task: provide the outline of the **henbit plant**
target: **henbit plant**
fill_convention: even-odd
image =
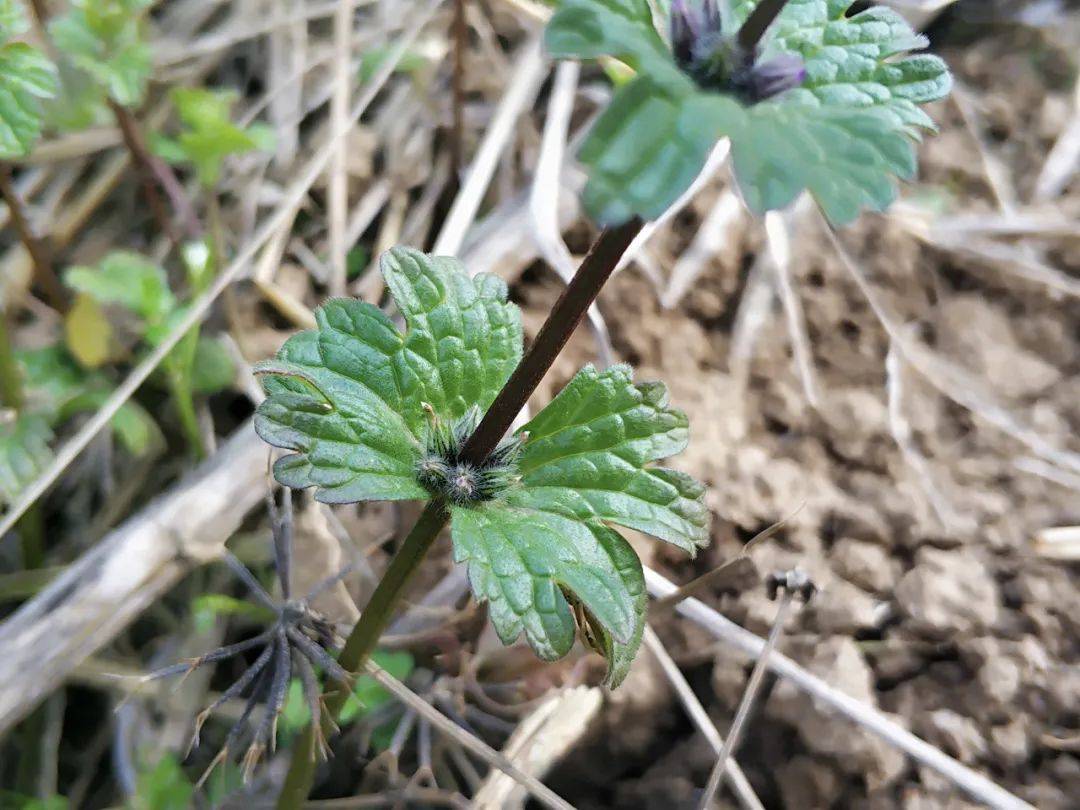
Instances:
[[[152,68],[151,50],[145,35],[145,15],[153,0],[72,0],[69,10],[49,24],[48,30],[63,59],[61,76],[79,83],[76,93],[83,96],[81,107],[92,107],[103,101],[111,110],[143,183],[143,192],[161,231],[169,236],[176,245],[179,241],[172,220],[158,191],[159,186],[169,198],[174,212],[181,221],[185,236],[191,239],[197,238],[201,230],[193,208],[181,185],[165,163],[149,152],[142,129],[132,112],[143,103]]]
[[[186,306],[170,291],[164,270],[135,252],[116,251],[105,256],[96,267],[72,267],[65,275],[65,283],[80,295],[67,320],[70,351],[86,366],[95,367],[117,357],[110,352],[110,347],[120,342],[114,338],[114,329],[101,306],[118,306],[135,317],[135,327],[139,338],[149,347],[156,346],[186,314]],[[184,435],[193,453],[199,457],[204,450],[193,395],[214,393],[228,386],[236,376],[231,359],[219,341],[200,336],[198,328],[192,328],[161,364],[166,384],[173,399]],[[206,247],[197,242],[185,249],[184,256],[190,290],[193,297],[202,292],[209,282],[211,270]],[[101,347],[90,354],[91,347]]]
[[[522,355],[520,312],[506,301],[505,283],[485,274],[472,280],[455,260],[398,248],[383,256],[381,271],[408,327],[403,336],[381,310],[355,300],[333,300],[319,311],[317,330],[290,338],[277,359],[261,366],[269,396],[257,412],[256,428],[268,442],[295,451],[275,464],[275,477],[291,486],[316,487],[316,498],[329,502],[428,498],[427,506],[402,543],[338,656],[342,668],[354,673],[374,649],[405,589],[442,528],[450,521],[456,560],[467,563],[474,594],[488,603],[495,630],[507,644],[522,634],[542,659],[565,656],[577,635],[607,658],[606,682],[614,687],[624,677],[641,639],[645,599],[642,564],[611,523],[649,532],[692,553],[708,541],[708,513],[702,503],[703,487],[687,475],[650,465],[683,449],[687,440],[686,417],[668,407],[662,383],[633,384],[628,366],[582,370],[541,413],[507,440],[509,426],[571,335],[638,228],[630,226],[606,232],[584,262],[526,354]],[[277,807],[298,808],[310,790],[315,768],[309,753],[320,730],[311,725],[296,748]],[[345,696],[335,692],[326,698],[329,711],[337,711]]]
[[[689,439],[686,417],[668,406],[665,386],[659,383],[633,383],[629,367],[583,368],[549,405],[478,464],[463,454],[464,445],[522,357],[521,316],[500,279],[483,274],[472,279],[455,260],[397,247],[381,257],[381,271],[408,328],[403,336],[381,310],[360,300],[332,300],[317,311],[318,329],[291,337],[275,359],[256,366],[269,395],[256,412],[256,431],[270,444],[293,451],[276,462],[273,473],[280,483],[295,488],[315,487],[315,499],[332,504],[374,500],[439,500],[448,508],[456,562],[467,564],[474,595],[488,604],[493,626],[506,645],[523,635],[538,656],[549,661],[567,655],[578,633],[608,660],[606,683],[615,687],[625,676],[642,637],[645,593],[641,565],[631,547],[610,525],[620,525],[650,533],[691,553],[708,541],[708,514],[701,502],[703,487],[684,474],[650,464],[681,451]]]
[[[547,34],[548,48],[557,55],[591,58],[608,54],[623,60],[638,74],[618,90],[581,153],[590,170],[586,206],[606,227],[557,303],[531,346],[470,435],[471,421],[433,423],[420,446],[418,485],[435,495],[402,543],[347,641],[339,660],[344,669],[354,672],[369,655],[415,569],[441,529],[452,516],[457,556],[478,566],[472,583],[493,602],[492,618],[510,631],[529,628],[512,610],[536,594],[500,586],[529,568],[493,568],[490,548],[511,548],[508,529],[526,546],[537,525],[498,513],[489,521],[486,505],[453,503],[504,483],[515,448],[500,444],[511,423],[586,312],[647,217],[658,216],[691,184],[719,137],[731,137],[740,187],[752,208],[763,210],[788,205],[806,188],[835,223],[853,219],[863,207],[883,208],[895,197],[895,179],[914,172],[913,144],[920,129],[933,126],[917,105],[945,94],[951,81],[942,62],[932,57],[899,57],[926,44],[897,16],[877,8],[847,18],[848,1],[818,0],[739,2],[724,21],[714,0],[671,3],[673,50],[654,28],[652,9],[645,0],[565,0],[553,16]],[[333,423],[335,375],[283,367],[277,371],[297,376],[271,393],[270,410],[275,398],[297,406],[298,422],[277,424],[277,440],[303,450],[279,464],[283,480],[321,487],[324,500],[340,493],[387,498],[383,464],[409,449],[405,442],[369,457],[371,490],[353,489],[356,470],[345,464],[322,466],[310,462],[328,447],[354,439],[364,420]],[[592,604],[583,619],[609,659],[609,680],[617,680],[622,653],[634,647],[617,636],[616,614],[597,615]],[[290,770],[277,804],[280,810],[300,807],[313,781],[313,762],[302,744],[294,750]],[[348,356],[336,342],[308,336],[294,347],[305,358],[337,357],[355,376],[378,372],[371,355]],[[590,480],[568,480],[562,490],[577,507],[554,515],[577,523],[592,520],[620,522],[614,502],[611,514],[595,513],[592,500],[573,491],[576,483],[588,492]],[[529,642],[554,655],[564,637],[541,623]],[[661,441],[638,465],[673,451]],[[324,314],[321,333],[348,332]],[[383,382],[406,379],[382,371]],[[309,744],[318,729],[309,727],[304,738]],[[522,465],[531,435],[516,462]],[[569,442],[573,431],[554,434]],[[689,503],[701,494],[681,493]],[[545,574],[563,575],[561,569],[547,568]],[[306,423],[314,433],[293,429]]]
[[[944,97],[952,85],[945,62],[928,54],[908,55],[928,45],[895,11],[877,6],[848,16],[852,0],[732,0],[726,20],[716,0],[671,0],[667,38],[656,28],[649,0],[563,0],[549,23],[545,42],[553,56],[580,59],[610,56],[627,63],[637,75],[618,89],[579,153],[590,174],[583,200],[591,214],[605,225],[658,216],[692,183],[719,137],[730,137],[736,181],[749,207],[758,213],[788,206],[805,188],[834,224],[846,224],[866,208],[882,210],[896,198],[896,178],[910,179],[916,171],[913,143],[934,124],[919,105]]]

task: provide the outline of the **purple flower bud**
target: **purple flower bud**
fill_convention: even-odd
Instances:
[[[695,45],[710,34],[719,34],[721,26],[721,17],[716,0],[671,0],[670,11],[670,33],[673,53],[678,64],[685,68],[691,64],[694,58]]]
[[[670,32],[673,55],[677,64],[704,90],[732,93],[746,104],[758,103],[802,84],[806,77],[805,65],[799,56],[789,53],[759,63],[757,51],[748,52],[739,45],[735,37],[723,35],[721,16],[717,0],[670,0]]]
[[[734,92],[749,103],[761,102],[793,88],[801,86],[806,79],[806,69],[802,58],[793,54],[784,54],[763,62],[758,62],[736,72],[732,77],[731,85]]]

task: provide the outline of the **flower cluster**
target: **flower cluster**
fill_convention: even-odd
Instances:
[[[672,50],[676,62],[702,90],[731,93],[746,104],[755,104],[802,85],[806,78],[806,69],[803,59],[795,54],[784,54],[762,61],[757,49],[747,52],[734,37],[722,33],[722,18],[716,0],[671,0],[670,33]]]

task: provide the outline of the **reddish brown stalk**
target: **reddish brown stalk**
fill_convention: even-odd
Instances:
[[[64,312],[67,308],[67,297],[63,287],[53,268],[48,251],[31,226],[22,200],[13,186],[11,168],[8,164],[0,164],[0,195],[8,206],[10,219],[22,243],[30,256],[33,265],[36,282],[50,303],[57,311]]]
[[[142,182],[143,192],[150,209],[162,232],[176,245],[180,239],[169,212],[159,192],[159,187],[169,198],[172,209],[180,218],[184,225],[184,236],[191,239],[200,237],[201,230],[192,205],[179,181],[169,166],[149,151],[140,126],[130,110],[111,100],[109,104],[122,135],[123,140]]]
[[[462,450],[463,459],[478,464],[486,459],[509,429],[512,423],[560,352],[615,269],[626,250],[644,225],[642,220],[635,218],[626,224],[603,231],[554,306],[531,347],[495,399],[475,431]]]
[[[769,27],[787,4],[788,0],[762,0],[756,6],[738,32],[738,42],[745,52],[752,54],[755,50]]]
[[[156,180],[151,164],[151,157],[137,123],[129,110],[111,100],[110,105],[126,146],[142,183],[144,197],[161,231],[166,234],[174,244],[178,243],[177,235],[158,189]]]

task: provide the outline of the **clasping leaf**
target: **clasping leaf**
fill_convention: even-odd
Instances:
[[[292,451],[275,464],[276,479],[291,487],[315,487],[315,498],[332,504],[368,500],[444,498],[449,507],[455,561],[467,565],[474,595],[489,604],[491,619],[500,638],[509,645],[522,634],[540,657],[550,661],[568,654],[579,632],[608,659],[607,684],[616,685],[624,678],[642,637],[646,595],[641,562],[614,525],[645,531],[692,553],[708,541],[708,513],[702,503],[703,487],[687,475],[651,464],[682,451],[688,440],[687,418],[668,406],[666,388],[660,383],[634,383],[629,367],[583,368],[554,400],[480,466],[461,458],[461,447],[522,356],[521,316],[500,279],[482,274],[471,278],[457,261],[397,247],[382,258],[382,273],[407,326],[403,335],[384,312],[365,302],[335,298],[316,311],[317,329],[289,338],[275,360],[257,366],[269,396],[256,415],[256,430],[268,443]]]
[[[952,81],[943,60],[928,54],[908,54],[928,45],[895,11],[874,7],[849,16],[851,0],[789,0],[755,54],[740,53],[732,36],[756,6],[756,0],[734,0],[728,31],[720,31],[720,16],[706,0],[686,0],[672,6],[678,60],[656,29],[648,0],[563,0],[547,27],[546,43],[553,56],[567,58],[618,57],[637,71],[637,78],[618,88],[579,154],[590,171],[584,201],[591,214],[603,224],[617,224],[636,216],[653,219],[667,209],[699,173],[712,146],[725,135],[731,139],[735,175],[747,205],[757,212],[785,207],[806,189],[835,224],[850,222],[865,208],[882,210],[896,198],[896,179],[910,179],[915,172],[914,142],[934,124],[919,106],[947,95]]]

